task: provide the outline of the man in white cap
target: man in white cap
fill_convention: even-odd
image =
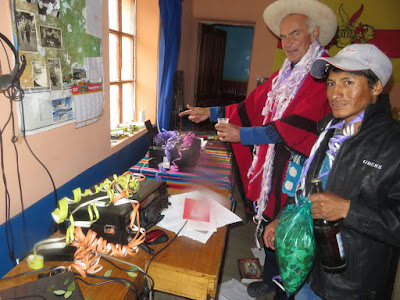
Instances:
[[[305,196],[309,192],[311,178],[321,178],[325,192],[311,195],[312,207],[312,218],[339,222],[341,241],[339,248],[343,249],[346,262],[346,268],[331,274],[322,266],[318,251],[310,279],[295,296],[295,300],[312,299],[391,299],[394,280],[396,273],[400,243],[400,123],[392,119],[389,97],[381,94],[392,73],[392,65],[390,59],[373,44],[354,44],[346,47],[333,58],[322,57],[316,60],[311,67],[311,74],[317,78],[325,78],[327,86],[327,96],[333,112],[321,121],[323,130],[313,148],[309,158],[305,163],[302,176],[303,180],[299,187]]]
[[[221,141],[231,142],[232,147],[236,158],[247,199],[254,203],[258,234],[262,233],[262,227],[273,220],[284,205],[288,196],[293,196],[301,170],[302,163],[308,155],[317,137],[316,122],[330,111],[326,96],[326,88],[324,83],[315,81],[309,73],[311,65],[317,57],[326,55],[324,48],[336,34],[337,20],[333,11],[327,6],[316,0],[277,0],[267,7],[264,13],[264,21],[272,32],[280,38],[286,59],[279,71],[273,74],[270,79],[255,89],[242,103],[228,106],[224,108],[218,107],[204,108],[188,106],[188,110],[180,114],[180,116],[189,115],[189,120],[198,123],[209,118],[212,122],[224,116],[229,118],[229,123],[215,125]],[[249,296],[257,297],[266,294],[277,286],[271,281],[273,276],[279,274],[274,252],[266,248],[266,260],[264,270],[264,281],[251,283],[248,287]]]

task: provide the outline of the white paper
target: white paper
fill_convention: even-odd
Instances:
[[[247,288],[246,286],[235,279],[231,279],[230,281],[225,282],[221,284],[219,292],[217,299],[222,300],[252,300],[257,298],[250,297],[247,292]]]
[[[99,38],[102,38],[102,0],[89,0],[91,1],[86,1],[86,6],[85,10],[86,16],[86,29],[87,33],[88,33]]]
[[[32,93],[27,93],[24,95],[23,104],[24,118],[22,118],[22,107],[20,102],[18,102],[19,124],[21,133],[23,128],[22,120],[24,120],[25,133],[27,135],[40,132],[68,124],[73,123],[75,116],[75,112],[70,90],[61,90],[59,91]]]
[[[103,95],[102,91],[98,92],[93,92],[74,95],[73,97],[75,108],[76,128],[78,128],[98,121],[102,113],[103,109]]]
[[[255,257],[259,259],[261,266],[264,266],[265,258],[265,251],[262,247],[262,249],[255,248],[251,248],[251,250],[254,256]]]
[[[215,192],[208,190],[203,190],[201,191],[194,191],[171,196],[169,200],[171,204],[167,210],[163,211],[164,218],[157,225],[161,227],[174,232],[177,233],[187,221],[187,223],[178,236],[185,236],[203,243],[205,243],[218,228],[223,226],[241,221],[241,218],[219,203],[224,200],[222,196]],[[201,228],[202,222],[188,220],[184,220],[183,217],[185,198],[197,199],[199,200],[206,199],[210,200],[210,218],[213,221]]]
[[[102,57],[85,57],[84,61],[86,73],[86,78],[92,83],[103,82],[103,64]]]

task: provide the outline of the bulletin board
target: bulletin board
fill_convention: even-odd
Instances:
[[[27,134],[31,134],[75,122],[77,128],[97,121],[102,115],[104,102],[103,91],[103,68],[101,44],[102,40],[102,0],[11,0],[11,13],[14,31],[14,41],[20,55],[24,55],[26,59],[26,68],[20,79],[20,84],[25,96],[19,106],[20,130]]]

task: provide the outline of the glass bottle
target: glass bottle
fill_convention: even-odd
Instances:
[[[320,257],[321,262],[324,267],[326,271],[335,273],[343,270],[346,265],[346,260],[341,236],[338,221],[329,221],[322,219],[313,219],[314,225],[314,231],[318,253]],[[319,178],[315,178],[311,180],[311,190],[309,195],[316,193],[322,193],[323,191],[321,180]]]

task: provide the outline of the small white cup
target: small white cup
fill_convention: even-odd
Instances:
[[[229,123],[229,118],[217,118],[218,123]]]

